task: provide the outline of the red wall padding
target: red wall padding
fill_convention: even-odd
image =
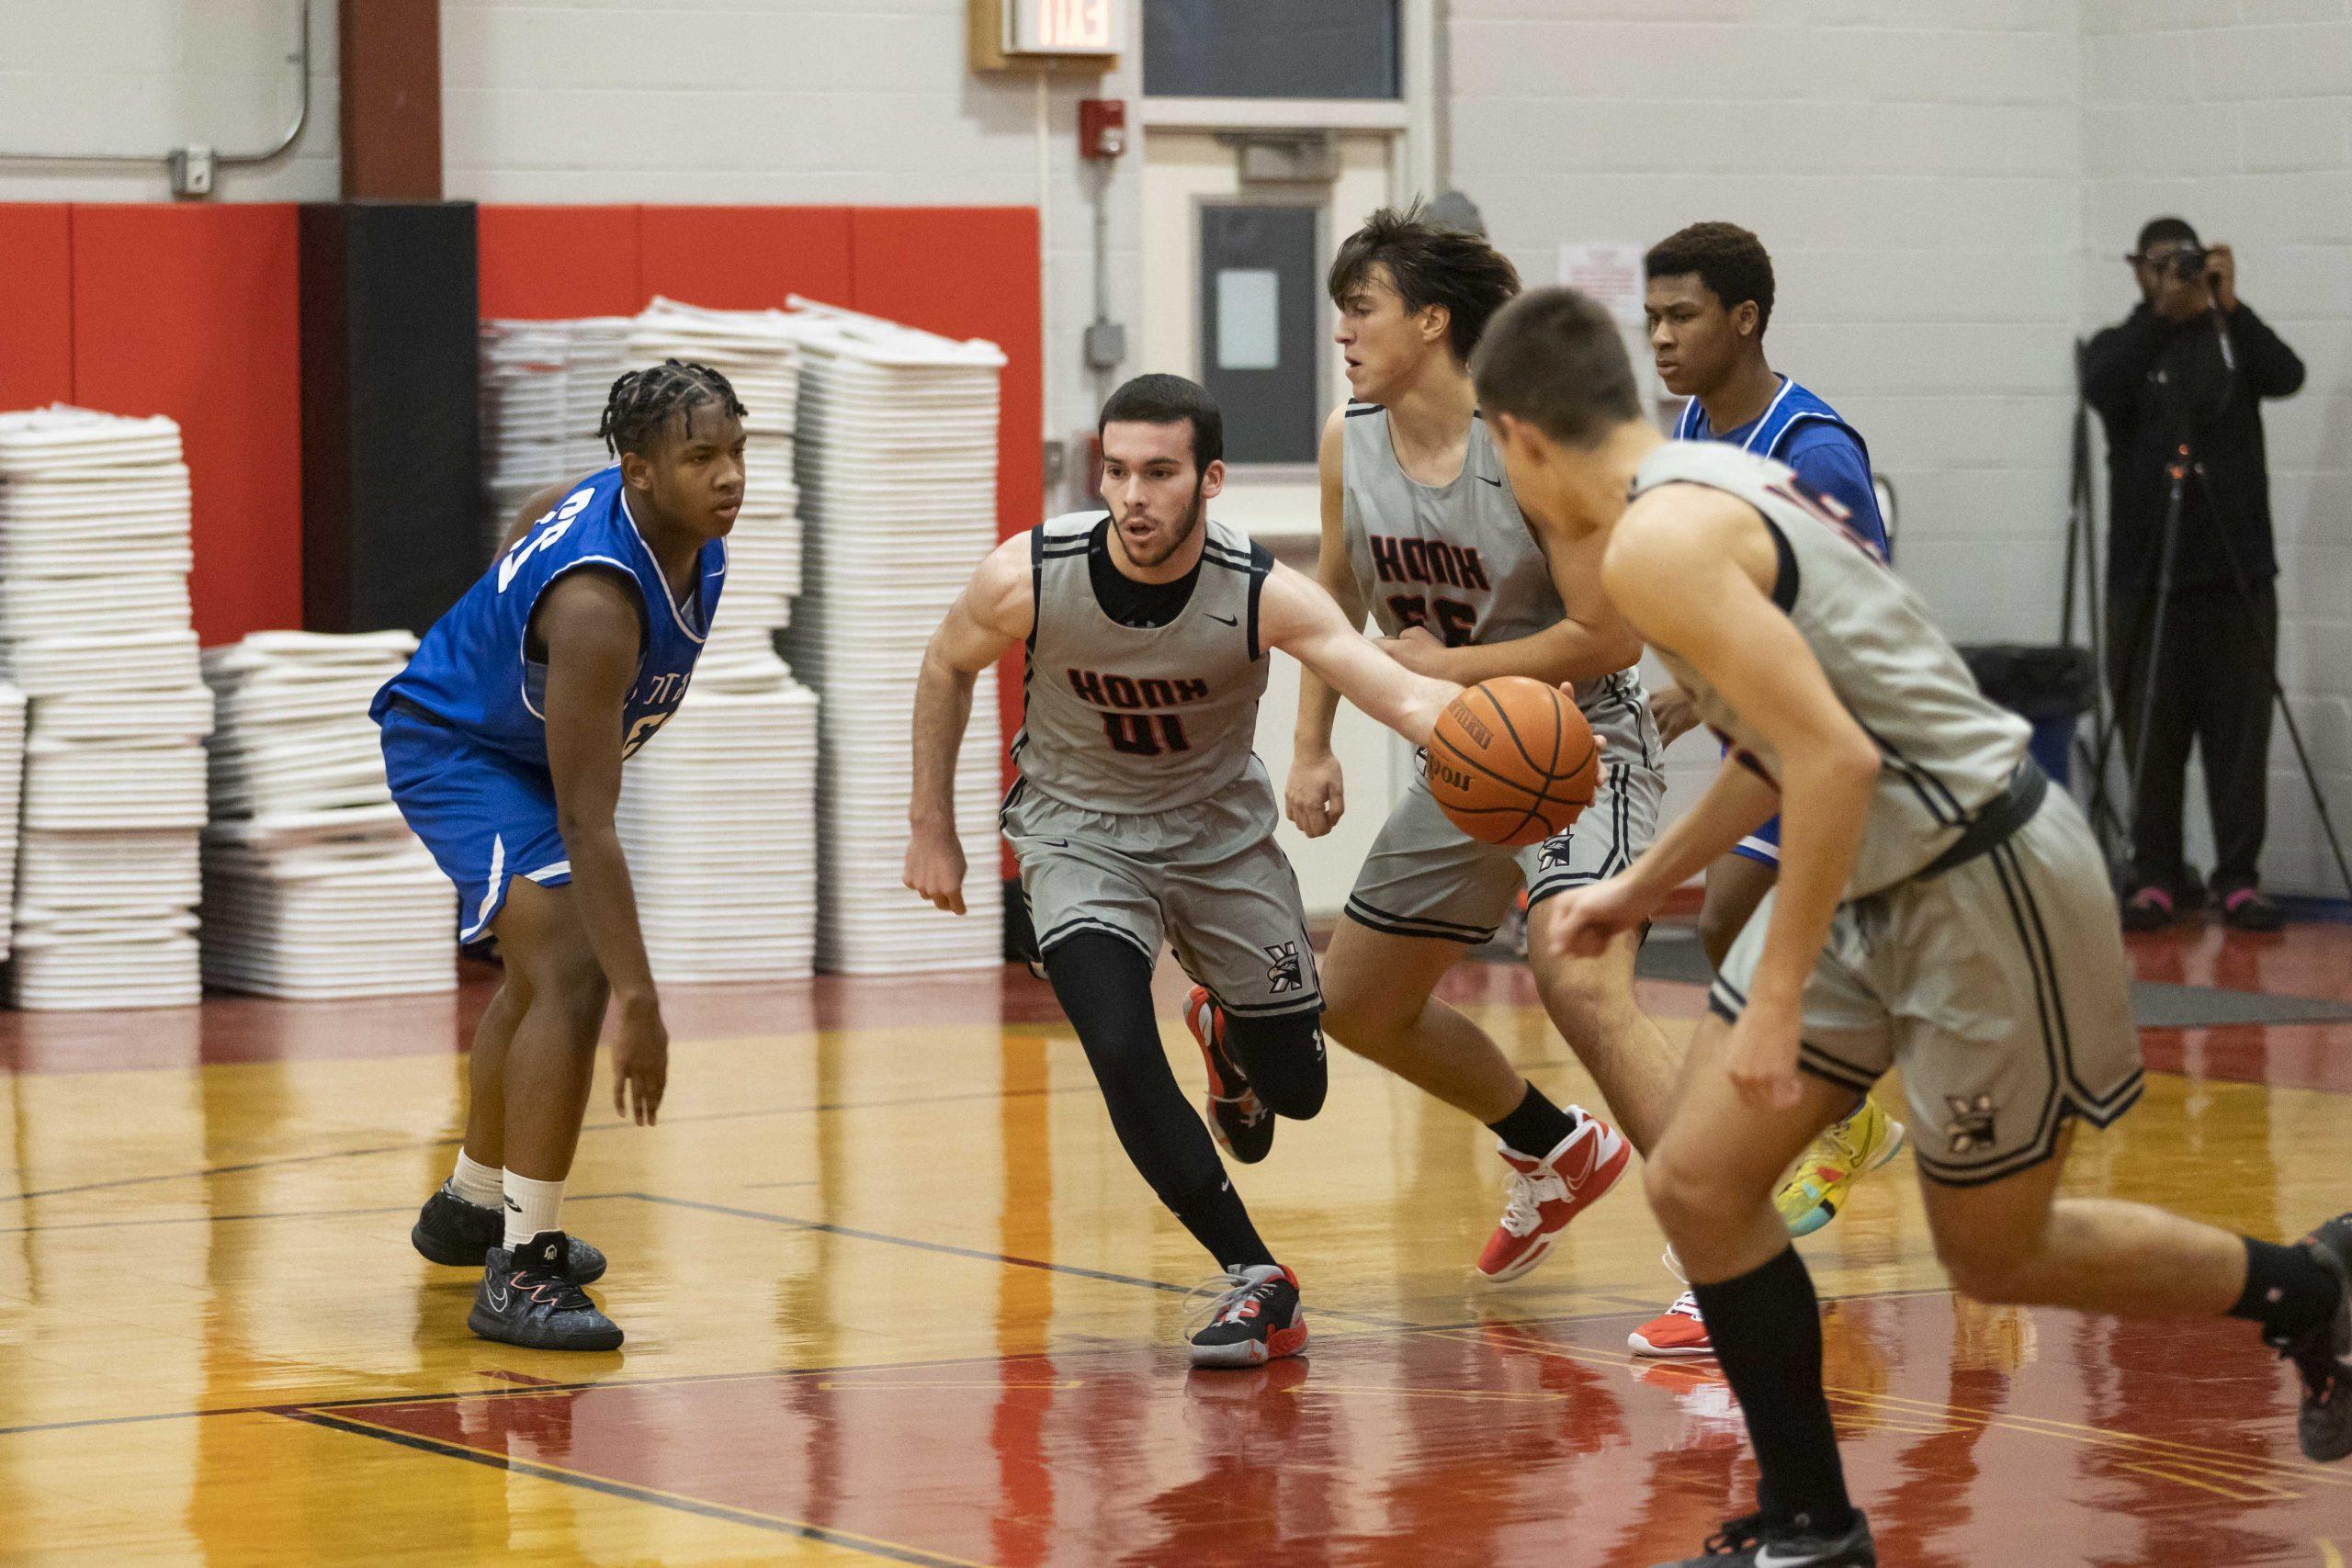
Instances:
[[[252,630],[300,626],[300,404],[296,208],[289,204],[187,206],[91,204],[72,209],[72,332],[74,401],[130,416],[164,412],[180,423],[193,479],[195,565],[190,585],[197,631],[207,645],[233,640]]]
[[[848,208],[674,207],[649,206],[640,209],[641,291],[713,309],[756,310],[780,306],[793,294],[833,304],[848,304],[852,292],[852,213]]]
[[[644,306],[638,209],[635,206],[484,206],[478,212],[479,307],[483,316],[541,319],[632,314]]]
[[[73,399],[73,364],[71,208],[63,204],[0,204],[0,410],[24,409]]]

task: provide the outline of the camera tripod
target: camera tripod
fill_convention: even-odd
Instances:
[[[2167,490],[2154,571],[2143,594],[2134,626],[2147,629],[2143,648],[2133,656],[2120,700],[2134,701],[2136,724],[2125,776],[2135,805],[2144,773],[2157,694],[2157,677],[2173,594],[2188,487],[2194,482],[2204,502],[2208,525],[2216,528],[2235,597],[2249,621],[2256,617],[2254,592],[2227,533],[2220,528],[2221,506],[2188,436],[2176,436],[2165,468]],[[2092,511],[2086,407],[2078,396],[2061,641],[2072,648],[2077,559],[2084,561],[2092,653],[2100,676],[2092,739],[2086,753],[2092,782],[2089,815],[2109,844],[2111,863],[2128,860],[2131,851],[2130,825],[2116,807],[2110,790],[2110,761],[2122,718],[2120,702],[2109,701],[2097,558],[2096,520]],[[2270,700],[2286,730],[2339,875],[2352,897],[2352,874],[2299,727],[2278,677],[2274,632],[2266,664]]]

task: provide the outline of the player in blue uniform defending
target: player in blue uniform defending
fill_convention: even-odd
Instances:
[[[1709,221],[1689,225],[1653,247],[1645,255],[1645,312],[1656,365],[1668,390],[1689,399],[1672,433],[1678,440],[1717,440],[1787,464],[1815,491],[1845,507],[1850,526],[1886,558],[1889,544],[1875,493],[1867,447],[1859,433],[1822,398],[1769,365],[1762,342],[1774,300],[1775,282],[1770,256],[1755,233],[1729,223]],[[1806,1155],[1776,1197],[1776,1208],[1796,1236],[1809,1234],[1832,1219],[1852,1180],[1889,1161],[1904,1144],[1904,1126],[1866,1096],[1852,1116],[1828,1130]],[[1778,878],[1780,822],[1774,818],[1707,869],[1699,932],[1709,961],[1719,972],[1733,943]],[[1686,1294],[1667,1314],[1635,1330],[1630,1342],[1638,1354],[1702,1356],[1713,1350],[1693,1299]],[[1687,695],[1669,687],[1653,699],[1661,736],[1669,744],[1697,722]]]
[[[468,1325],[481,1337],[537,1349],[611,1350],[624,1337],[580,1287],[605,1271],[603,1255],[560,1230],[560,1209],[593,1077],[595,1045],[609,998],[617,1013],[612,1056],[616,1111],[651,1125],[664,1092],[668,1044],[614,818],[624,761],[673,714],[688,683],[725,579],[726,544],[744,492],[742,407],[718,371],[673,359],[616,380],[599,428],[616,463],[537,496],[523,510],[492,569],[430,630],[407,667],[372,702],[395,802],[458,890],[460,942],[497,942],[507,972],[476,1031],[465,1139],[453,1176],[424,1206],[412,1240],[431,1261],[485,1268]]]

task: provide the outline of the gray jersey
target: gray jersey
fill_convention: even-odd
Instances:
[[[1810,492],[1786,466],[1715,442],[1672,442],[1654,452],[1634,475],[1634,495],[1673,482],[1697,483],[1734,495],[1759,512],[1775,537],[1781,565],[1772,597],[1804,639],[1841,703],[1875,742],[1884,763],[1847,896],[1863,897],[1911,877],[1950,846],[1973,811],[2002,794],[2027,751],[2028,724],[1984,697],[1961,657],[1935,625],[1924,602],[1835,516],[1835,503]],[[1769,747],[1681,659],[1659,649],[1703,719],[1777,780],[1781,767]]]
[[[1565,612],[1549,564],[1511,493],[1499,453],[1482,416],[1473,418],[1462,469],[1449,484],[1424,486],[1406,474],[1394,453],[1386,408],[1366,404],[1348,407],[1343,423],[1344,536],[1357,588],[1385,636],[1420,625],[1449,646],[1510,641],[1536,634],[1562,621]],[[1606,677],[1577,684],[1578,701],[1589,714],[1617,691]]]
[[[1032,787],[1066,803],[1110,814],[1162,813],[1203,801],[1243,778],[1253,768],[1256,715],[1268,679],[1268,662],[1258,642],[1258,607],[1272,558],[1244,535],[1209,519],[1198,579],[1182,610],[1167,626],[1136,628],[1113,620],[1095,596],[1089,559],[1093,536],[1108,520],[1098,511],[1051,518],[1031,535],[1035,626],[1027,644],[1026,716],[1012,752],[1023,780]]]

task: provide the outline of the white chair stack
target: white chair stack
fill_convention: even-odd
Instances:
[[[881,974],[996,965],[1002,952],[998,824],[1001,746],[994,671],[980,677],[958,766],[955,812],[969,864],[961,919],[933,909],[900,885],[910,792],[910,740],[916,679],[929,637],[997,537],[997,416],[1002,353],[986,342],[959,343],[868,317],[798,301],[790,319],[802,349],[797,459],[806,539],[805,591],[784,642],[794,670],[822,699],[818,791],[820,895],[817,964],[829,972]]]
[[[565,478],[566,362],[570,341],[569,323],[560,321],[486,321],[481,327],[481,427],[483,449],[485,556],[492,553],[527,498]]]
[[[28,701],[22,692],[13,685],[0,681],[0,909],[12,908],[17,873]],[[12,920],[0,918],[0,961],[6,958],[14,928]]]
[[[818,698],[793,681],[763,626],[732,626],[723,599],[718,623],[677,713],[627,765],[616,821],[630,870],[651,968],[661,983],[796,979],[811,974],[817,919],[816,814],[812,808],[818,753]]]
[[[659,298],[636,320],[629,342],[628,365],[647,367],[670,357],[709,365],[727,378],[746,408],[745,500],[729,539],[729,570],[722,624],[782,628],[789,620],[790,603],[800,592],[802,549],[793,442],[798,391],[798,366],[792,328],[779,312],[711,311]]]
[[[323,999],[447,991],[456,986],[454,901],[450,885],[391,803],[369,701],[417,645],[404,631],[346,637],[270,631],[204,653],[204,670],[218,700],[219,722],[210,748],[213,820],[203,836],[203,977],[216,987],[288,998]]]
[[[176,424],[165,418],[128,419],[81,409],[58,407],[0,417],[0,661],[28,704],[9,997],[19,1008],[69,1010],[190,1005],[198,999],[197,837],[207,817],[203,739],[212,728],[211,697],[201,682],[188,605],[189,486]]]

